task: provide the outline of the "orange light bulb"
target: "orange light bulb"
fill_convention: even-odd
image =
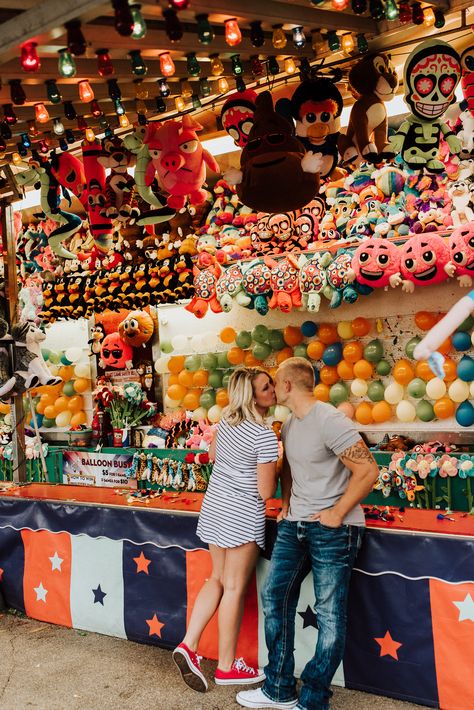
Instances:
[[[44,104],[45,103],[36,103],[35,106],[35,119],[40,123],[45,123],[49,121],[49,114]]]
[[[86,103],[90,102],[95,99],[94,93],[88,80],[81,80],[78,85],[79,96],[82,102]]]
[[[238,45],[242,39],[242,35],[236,19],[237,18],[232,18],[225,21],[225,38],[228,45],[232,47]]]
[[[160,65],[160,69],[163,76],[168,77],[173,76],[176,70],[175,65],[169,53],[170,52],[164,52],[159,55]]]

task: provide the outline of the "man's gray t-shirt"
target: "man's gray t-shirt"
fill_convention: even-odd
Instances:
[[[317,401],[304,418],[299,419],[293,414],[289,416],[282,428],[281,434],[286,456],[291,469],[292,485],[289,512],[287,517],[289,521],[307,521],[315,512],[333,506],[345,491],[351,474],[338,457],[345,450],[360,441],[361,437],[349,418],[327,403]],[[365,521],[362,506],[356,505],[344,518],[343,524],[365,525]]]

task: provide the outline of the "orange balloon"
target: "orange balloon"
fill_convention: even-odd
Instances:
[[[179,384],[179,376],[175,374],[170,374],[169,378],[168,379],[168,385]]]
[[[251,351],[245,351],[244,360],[244,365],[247,367],[257,367],[261,366],[261,361],[256,358],[255,357]]]
[[[187,392],[183,398],[181,403],[183,407],[187,410],[193,410],[199,407],[200,390],[195,390],[195,389]]]
[[[330,391],[328,386],[322,383],[318,383],[315,387],[313,391],[314,396],[317,400],[325,402],[329,402],[329,395]]]
[[[10,411],[10,405],[6,403],[2,402],[0,402],[0,413],[5,415],[9,413]]]
[[[54,405],[54,404],[56,400],[56,396],[53,394],[42,394],[40,397],[40,401],[44,407],[48,406],[49,405]]]
[[[241,364],[244,360],[245,355],[243,350],[236,346],[231,348],[227,352],[227,357],[229,361],[232,365],[237,365]]]
[[[224,407],[228,405],[229,401],[228,393],[226,389],[219,389],[216,393],[216,404],[222,407]]]
[[[424,380],[424,381],[428,381],[434,378],[435,376],[428,362],[424,360],[420,360],[422,361],[418,361],[415,367],[415,372],[416,376]]]
[[[194,382],[194,378],[193,375],[195,374],[185,369],[176,376],[170,375],[170,381],[172,376],[177,378],[176,384],[179,384],[186,388],[192,387]],[[171,382],[168,383],[171,384]]]
[[[51,419],[55,419],[55,418],[58,413],[54,405],[49,405],[45,407],[44,412],[45,417]]]
[[[184,367],[185,360],[185,356],[172,356],[168,362],[168,371],[174,374],[179,374]]]
[[[179,384],[175,384],[168,387],[167,393],[170,398],[174,400],[179,401],[184,397],[187,392],[186,388]]]
[[[59,368],[58,372],[58,376],[61,377],[64,382],[68,381],[73,378],[74,372],[74,366],[70,365],[68,366],[63,366]]]
[[[204,387],[208,384],[209,372],[206,370],[201,369],[193,372],[193,387]]]
[[[451,349],[452,346],[451,337],[448,337],[447,339],[443,341],[444,342],[440,344],[437,349],[440,353],[444,355],[448,353]]]
[[[36,412],[39,414],[44,414],[46,406],[45,404],[41,402],[41,399],[36,405]]]
[[[338,364],[336,368],[339,376],[341,380],[352,380],[354,377],[354,369],[352,363],[345,360],[341,360]]]
[[[366,335],[370,332],[371,325],[369,321],[362,317],[356,317],[352,322],[352,328],[354,335],[358,337],[362,337]]]
[[[394,366],[392,374],[394,378],[399,384],[403,385],[407,385],[415,376],[415,372],[410,362],[405,359],[401,359],[396,362]]]
[[[85,424],[87,421],[86,413],[84,411],[80,411],[78,412],[73,414],[70,421],[70,427],[77,426],[83,424]]]
[[[455,410],[455,405],[453,401],[447,397],[442,397],[435,402],[433,406],[434,411],[436,416],[440,419],[446,419],[450,417],[454,416]]]
[[[363,358],[363,347],[359,342],[355,341],[350,341],[344,345],[342,353],[343,353],[343,359],[350,363],[354,363]]]
[[[289,347],[286,347],[279,351],[276,355],[276,361],[278,365],[280,365],[287,359],[291,357],[293,357],[293,349]]]
[[[415,323],[421,330],[426,331],[430,330],[436,322],[436,315],[432,313],[425,311],[420,311],[415,314]]]
[[[319,373],[321,382],[326,385],[330,385],[334,384],[339,381],[339,376],[336,367],[332,366],[324,365],[321,369]]]
[[[318,336],[321,342],[327,345],[333,344],[339,340],[339,337],[337,331],[337,327],[333,324],[326,324],[324,323],[319,326],[318,332]]]
[[[74,381],[73,385],[74,389],[77,393],[81,393],[85,392],[90,389],[90,382],[88,379],[84,378],[78,378]]]
[[[373,376],[373,365],[368,361],[362,358],[355,363],[353,367],[354,377],[363,379],[367,380]]]
[[[234,342],[236,337],[236,331],[231,327],[226,327],[221,330],[220,334],[220,338],[223,343],[229,344]]]
[[[285,343],[289,346],[293,346],[297,345],[303,341],[303,335],[299,327],[291,326],[286,326],[283,331],[283,336]]]
[[[73,413],[76,413],[82,410],[84,406],[84,402],[82,396],[76,395],[69,399],[67,406],[68,410]],[[57,403],[56,406],[57,408]]]
[[[446,382],[450,382],[457,378],[457,365],[455,361],[450,358],[446,358],[443,364],[443,368],[445,373],[445,377],[443,378]]]
[[[38,392],[41,397],[42,397],[46,395],[55,395],[56,393],[56,386],[50,385],[43,385],[45,386],[38,387]],[[62,385],[64,383],[60,383],[62,387]]]
[[[365,425],[369,424],[373,422],[372,406],[367,402],[363,402],[356,406],[355,414],[355,418],[358,423]]]
[[[321,341],[317,340],[312,340],[314,341],[309,342],[307,346],[307,355],[310,359],[315,360],[319,360],[322,356],[325,349],[324,345]]]
[[[375,403],[372,408],[372,412],[371,412],[374,422],[378,423],[382,423],[387,421],[391,419],[392,415],[392,410],[390,405],[385,401],[381,401]]]
[[[277,374],[278,367],[269,367],[271,368],[266,368],[268,373],[272,379],[273,380],[275,380],[276,372]]]
[[[55,400],[54,405],[55,408],[57,413],[59,413],[67,409],[69,404],[70,398],[64,395],[59,397]],[[80,410],[83,407],[79,407]],[[81,400],[82,402],[82,398],[81,396]]]

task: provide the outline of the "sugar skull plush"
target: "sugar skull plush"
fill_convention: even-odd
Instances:
[[[154,329],[154,325],[152,317],[145,311],[133,311],[118,325],[118,331],[120,336],[125,343],[133,347],[140,347],[149,341],[153,335]]]
[[[220,173],[220,168],[212,155],[202,147],[197,135],[198,131],[202,130],[202,126],[187,113],[180,121],[152,122],[148,124],[144,142],[148,147],[151,159],[146,172],[146,181],[149,186],[157,174],[160,185],[170,194],[166,202],[170,208],[179,209],[184,208],[187,197],[191,204],[200,204],[206,201],[208,194],[202,187],[206,178],[206,165],[216,173]]]
[[[247,144],[250,131],[254,124],[255,104],[257,96],[256,92],[252,90],[247,90],[242,92],[236,92],[230,95],[224,104],[221,113],[221,119],[223,127],[232,138],[237,147],[244,148]]]
[[[450,260],[450,252],[447,242],[441,237],[433,233],[426,233],[411,237],[401,248],[400,261],[400,270],[403,280],[402,285],[403,291],[412,292],[416,286],[425,286],[437,284],[453,276],[455,271],[455,266]]]
[[[455,266],[455,275],[458,279],[460,286],[471,288],[474,280],[474,222],[459,227],[452,232],[449,239],[449,245],[451,253],[451,259]]]
[[[356,275],[357,282],[376,288],[385,288],[389,286],[395,287],[401,284],[401,278],[399,273],[400,267],[400,250],[394,243],[381,238],[372,238],[367,240],[357,248],[352,259],[352,268]]]
[[[130,369],[132,365],[133,352],[132,347],[122,340],[118,332],[114,332],[107,335],[102,342],[100,351],[101,355],[99,362],[100,367],[104,369],[110,368],[123,370],[124,369]]]
[[[404,71],[405,100],[411,111],[411,115],[403,122],[395,135],[391,137],[390,144],[393,151],[400,154],[407,165],[414,170],[422,170],[426,168],[432,172],[442,172],[446,166],[439,158],[441,133],[442,133],[451,152],[457,154],[461,149],[461,143],[454,133],[441,118],[450,105],[456,100],[455,91],[461,77],[461,66],[459,56],[454,48],[440,40],[430,39],[423,42],[414,49],[406,61]]]

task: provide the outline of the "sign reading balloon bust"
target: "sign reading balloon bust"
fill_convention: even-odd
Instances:
[[[63,455],[63,482],[67,484],[95,486],[125,487],[136,488],[137,484],[136,480],[130,477],[133,456],[129,454],[106,454],[98,452],[85,452],[65,451]]]

